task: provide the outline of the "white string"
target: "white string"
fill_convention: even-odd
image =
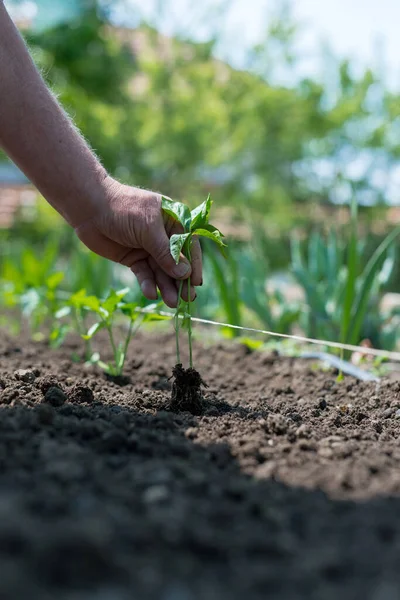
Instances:
[[[303,343],[307,343],[325,346],[333,348],[352,351],[393,360],[400,361],[400,352],[395,352],[366,347],[340,343],[326,340],[322,340],[295,335],[284,334],[271,331],[229,324],[196,317],[191,317],[192,321],[198,322],[204,324],[244,331],[262,334],[275,337],[294,340]],[[140,312],[151,314],[156,314],[171,318],[175,317],[175,314],[162,311],[158,311],[142,309],[136,309]],[[180,315],[180,318],[184,318],[185,315]]]

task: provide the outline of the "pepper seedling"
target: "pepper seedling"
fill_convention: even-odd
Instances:
[[[141,325],[145,322],[167,318],[157,314],[152,314],[151,311],[159,308],[158,303],[147,307],[148,313],[139,311],[142,307],[140,303],[132,302],[126,302],[125,297],[129,291],[129,287],[118,291],[111,290],[105,300],[102,301],[94,296],[85,297],[83,306],[96,314],[100,319],[90,327],[86,334],[80,336],[85,340],[91,340],[101,329],[106,329],[110,342],[113,354],[114,361],[107,363],[101,360],[98,354],[96,360],[93,354],[91,361],[99,365],[107,375],[118,381],[122,375],[129,345],[132,338],[136,333]],[[129,318],[129,325],[126,331],[125,338],[117,344],[114,336],[115,320],[119,313]]]
[[[221,232],[209,222],[212,201],[209,194],[207,199],[202,203],[191,211],[185,204],[163,197],[162,200],[162,210],[181,224],[183,229],[182,233],[172,235],[170,239],[170,251],[176,263],[178,264],[182,253],[191,263],[191,249],[193,236],[203,237],[211,240],[217,245],[223,255],[226,256],[226,245],[223,240],[224,236]],[[189,355],[189,360],[190,368],[193,369],[192,338],[191,307],[190,294],[190,276],[188,279],[188,302],[183,302],[181,298],[183,281],[180,282],[178,298],[178,305],[174,317],[174,321],[176,336],[176,342],[177,364],[181,364],[179,340],[179,330],[181,325],[187,325],[188,333]]]
[[[85,289],[81,289],[74,293],[68,295],[63,305],[56,314],[56,318],[61,320],[67,317],[71,317],[71,322],[68,326],[63,326],[76,331],[81,338],[85,340],[84,358],[85,362],[92,362],[92,358],[94,354],[91,344],[91,338],[86,337],[87,328],[86,319],[88,314],[92,311],[96,312],[98,305],[98,300],[95,296],[91,296],[87,294]],[[79,360],[78,355],[74,355],[74,360]]]

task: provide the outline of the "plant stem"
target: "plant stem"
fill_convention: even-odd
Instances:
[[[174,318],[175,335],[176,339],[176,346],[177,364],[181,364],[180,354],[179,337],[179,308],[182,291],[183,284],[183,280],[180,283],[178,295],[178,302],[177,307]]]
[[[127,336],[125,341],[123,353],[123,361],[118,373],[118,375],[122,374],[125,362],[127,352],[132,335],[133,331],[133,319],[130,319],[130,322]]]
[[[123,353],[123,362],[119,371],[118,375],[122,374],[125,363],[127,353],[130,342],[132,337],[137,331],[144,320],[144,316],[142,316],[137,318],[138,323],[135,329],[133,325],[135,321],[134,319],[130,319],[130,323],[126,340],[125,341]]]
[[[75,318],[78,332],[81,337],[85,333],[85,329],[84,322],[80,309],[76,307],[75,310]],[[89,361],[93,353],[92,351],[91,340],[85,340],[85,360]]]
[[[189,354],[189,368],[193,368],[192,344],[192,331],[191,308],[191,279],[189,276],[188,281],[188,294],[187,311],[189,316],[188,319],[188,332]],[[187,257],[190,263],[191,263],[190,243],[189,242],[187,252]]]
[[[117,358],[117,351],[112,331],[112,327],[111,325],[107,325],[107,329],[114,356],[114,361],[116,369],[116,371],[118,371]]]

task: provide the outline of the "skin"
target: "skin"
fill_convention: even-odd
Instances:
[[[160,194],[121,184],[109,175],[47,87],[32,60],[25,44],[0,0],[0,145],[32,182],[46,199],[75,230],[81,241],[94,252],[106,258],[127,266],[137,277],[143,293],[148,299],[157,299],[157,288],[170,308],[177,306],[179,281],[191,277],[191,299],[195,298],[194,286],[202,285],[202,261],[199,240],[193,241],[191,266],[183,255],[177,266],[169,251],[169,236],[181,232],[181,226],[162,212]],[[182,296],[187,299],[187,285],[185,281]]]

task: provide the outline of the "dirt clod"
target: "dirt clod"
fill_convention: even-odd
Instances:
[[[68,395],[70,402],[83,403],[92,403],[94,399],[94,394],[90,387],[78,384],[75,384],[69,391]]]
[[[62,406],[67,399],[67,397],[63,390],[58,387],[50,387],[46,392],[44,398],[45,402],[47,402],[53,406],[56,407]]]
[[[19,369],[14,372],[14,375],[15,379],[22,381],[26,383],[32,383],[35,381],[36,377],[35,373],[33,370],[29,369]]]
[[[187,411],[195,415],[200,415],[203,411],[203,400],[202,387],[208,387],[202,379],[200,374],[193,368],[184,369],[182,364],[176,364],[173,370],[173,378],[171,399],[171,403],[170,407],[172,411],[177,412]]]
[[[63,391],[64,391],[64,387],[60,382],[56,376],[52,375],[48,375],[37,379],[36,384],[44,395],[45,395],[48,390],[53,387],[57,387]]]

